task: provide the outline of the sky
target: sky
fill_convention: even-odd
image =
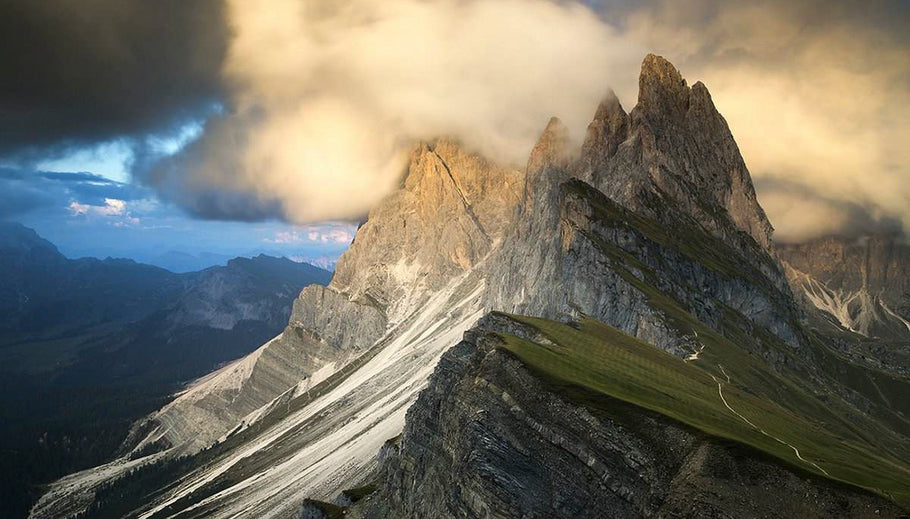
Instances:
[[[635,105],[639,64],[647,52],[662,54],[692,83],[703,80],[740,146],[779,241],[794,242],[836,233],[850,235],[906,229],[910,217],[910,3],[903,0],[616,1],[496,0],[267,0],[6,0],[0,11],[0,217],[32,226],[69,256],[123,256],[149,262],[169,251],[228,256],[267,252],[330,264],[346,247],[369,208],[399,184],[406,153],[415,141],[448,135],[497,160],[521,165],[550,115],[559,116],[579,139],[604,93],[614,88],[628,111]]]

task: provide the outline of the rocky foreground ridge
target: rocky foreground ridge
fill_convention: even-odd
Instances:
[[[446,140],[419,145],[413,152],[403,186],[372,211],[338,266],[330,286],[304,289],[284,332],[257,352],[197,384],[137,430],[127,457],[57,482],[33,510],[32,517],[298,517],[344,513],[368,517],[816,517],[897,515],[909,498],[907,377],[850,361],[831,346],[830,330],[810,326],[772,249],[771,230],[732,135],[701,82],[689,87],[668,61],[650,54],[643,62],[638,105],[627,114],[612,94],[598,107],[581,150],[571,150],[565,127],[551,119],[522,169],[497,165]],[[536,316],[533,326],[516,316]]]
[[[464,340],[444,355],[434,376],[409,413],[402,439],[381,469],[379,489],[349,510],[349,518],[497,517],[597,518],[678,517],[706,518],[751,517],[900,517],[901,509],[873,495],[783,466],[763,453],[740,444],[712,437],[663,415],[581,389],[569,393],[554,380],[543,377],[503,347],[503,334],[534,340],[548,340],[539,329],[501,314],[490,314],[465,336]]]

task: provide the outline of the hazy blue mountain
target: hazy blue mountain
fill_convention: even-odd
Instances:
[[[171,250],[148,260],[149,263],[177,273],[197,271],[213,266],[225,265],[231,256],[213,253],[206,253],[192,254],[187,252],[175,250]]]
[[[0,419],[4,425],[0,430],[0,497],[3,513],[11,517],[23,517],[39,483],[45,483],[67,472],[88,467],[114,454],[132,422],[160,405],[187,382],[249,352],[280,332],[287,322],[293,302],[303,286],[328,283],[332,274],[311,265],[267,256],[231,259],[226,265],[182,274],[124,259],[67,259],[34,231],[16,223],[0,222]]]

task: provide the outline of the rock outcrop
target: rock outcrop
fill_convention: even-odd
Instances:
[[[796,474],[755,451],[713,438],[658,414],[600,395],[598,410],[559,397],[517,359],[501,348],[500,333],[532,337],[536,332],[506,318],[492,316],[486,318],[442,358],[428,386],[410,410],[399,452],[387,459],[380,474],[381,488],[346,515],[359,519],[450,517],[501,519],[510,518],[631,518],[654,517],[697,518],[761,517],[774,518],[799,517],[899,517],[900,509],[878,496],[844,487],[823,479]]]
[[[836,237],[826,237],[803,244],[786,244],[777,247],[777,252],[788,267],[788,275],[795,293],[799,294],[808,305],[824,312],[848,330],[870,337],[910,340],[910,248],[896,235],[877,235],[851,239]]]
[[[725,120],[717,111],[706,87],[698,81],[690,88],[673,65],[660,56],[648,55],[644,60],[639,81],[638,105],[627,115],[614,95],[609,95],[600,106],[588,132],[576,176],[588,182],[628,209],[666,223],[672,223],[681,213],[693,218],[707,230],[749,257],[770,249],[772,227],[758,202],[749,173]]]
[[[174,485],[131,508],[136,516],[295,517],[306,499],[330,502],[343,491],[380,478],[381,488],[349,511],[369,517],[722,517],[755,514],[873,514],[876,508],[893,510],[884,500],[813,478],[807,481],[779,462],[715,440],[656,413],[617,403],[623,413],[599,415],[557,396],[518,361],[495,347],[495,335],[510,324],[491,318],[447,354],[422,394],[438,361],[485,313],[496,310],[566,322],[591,317],[688,362],[701,361],[712,393],[725,364],[748,390],[788,413],[819,412],[818,420],[850,421],[891,448],[904,445],[897,431],[902,420],[886,403],[902,385],[888,378],[880,396],[852,388],[814,362],[825,355],[799,322],[800,312],[771,246],[771,226],[757,202],[749,175],[729,130],[701,83],[689,88],[674,67],[660,57],[648,56],[643,63],[638,106],[627,115],[613,95],[598,107],[580,155],[570,150],[565,127],[554,117],[546,126],[523,171],[499,166],[444,140],[416,147],[401,188],[372,210],[327,288],[306,288],[297,300],[289,327],[269,348],[283,348],[302,380],[319,370],[326,380],[289,393],[291,377],[264,393],[242,386],[237,394],[275,395],[208,451],[175,469]],[[786,390],[809,396],[805,407],[787,406]],[[128,479],[107,489],[107,496],[130,495]],[[267,352],[249,360],[252,374]],[[822,397],[838,410],[823,413]],[[400,442],[387,443],[404,429]]]

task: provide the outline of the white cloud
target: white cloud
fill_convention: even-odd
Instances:
[[[910,224],[910,97],[907,43],[872,17],[880,5],[820,0],[791,1],[645,0],[638,2],[603,2],[598,14],[580,3],[554,0],[355,0],[227,0],[227,11],[233,34],[222,71],[230,86],[228,109],[207,126],[198,144],[149,176],[164,192],[199,193],[198,200],[209,200],[211,193],[230,193],[243,209],[262,202],[267,216],[279,215],[296,224],[361,216],[398,184],[407,150],[415,140],[452,136],[497,160],[521,164],[550,115],[560,116],[579,139],[607,87],[614,87],[628,110],[635,102],[639,62],[648,51],[663,54],[690,80],[706,82],[720,111],[725,115],[756,179],[786,179],[817,194],[804,201],[831,200]],[[839,204],[811,208],[813,226],[770,194],[766,194],[769,217],[781,235],[810,236],[846,228],[844,216],[830,216]],[[220,215],[237,213],[237,205],[213,204]],[[324,240],[320,233],[308,241]]]
[[[104,205],[99,205],[81,204],[73,199],[67,207],[72,216],[87,217],[97,217],[111,219],[110,224],[117,227],[132,226],[138,225],[142,222],[139,218],[132,216],[128,210],[126,201],[112,198],[104,198]]]
[[[280,244],[306,243],[315,244],[340,244],[345,245],[353,241],[354,233],[352,226],[348,224],[326,224],[315,226],[305,226],[300,228],[300,230],[284,231],[277,231],[273,238],[267,238],[262,241],[267,243]]]
[[[231,114],[208,125],[200,143],[191,147],[180,167],[165,167],[152,178],[167,189],[177,184],[186,190],[251,193],[254,200],[278,200],[283,217],[295,223],[360,217],[397,185],[412,141],[450,135],[498,160],[522,164],[551,115],[559,115],[580,139],[615,71],[633,71],[646,51],[626,41],[583,4],[541,0],[350,0],[342,3],[319,0],[229,0],[227,8],[234,36],[223,68],[232,88]]]

